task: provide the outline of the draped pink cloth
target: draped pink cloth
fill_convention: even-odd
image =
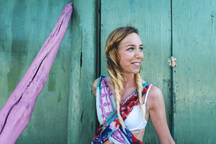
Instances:
[[[68,3],[65,7],[51,33],[42,47],[24,76],[15,89],[8,99],[6,103],[0,111],[0,144],[11,144],[15,143],[17,139],[29,122],[31,115],[33,111],[35,102],[43,87],[47,80],[48,75],[57,53],[66,31],[72,12],[72,3]]]

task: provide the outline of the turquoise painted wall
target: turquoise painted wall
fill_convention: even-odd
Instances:
[[[216,99],[214,89],[216,85],[214,76],[216,62],[215,58],[216,34],[216,25],[215,21],[216,15],[216,3],[214,0],[198,1],[192,0],[188,1],[184,0],[179,1],[175,0],[120,0],[116,1],[94,0],[89,1],[79,0],[73,0],[74,6],[74,10],[71,21],[50,73],[48,80],[36,103],[35,107],[30,123],[18,140],[16,144],[38,144],[89,143],[95,133],[97,124],[95,109],[95,98],[92,91],[92,84],[95,78],[100,74],[107,74],[106,69],[106,61],[104,55],[104,51],[105,41],[109,33],[115,28],[119,26],[131,25],[138,28],[144,45],[144,49],[143,78],[148,81],[161,88],[164,96],[166,106],[167,118],[170,130],[173,130],[175,140],[177,144],[202,144],[204,143],[213,144],[216,126],[214,122],[216,118]],[[6,1],[0,0],[0,109],[6,101],[6,100],[26,71],[37,53],[51,31],[64,6],[71,1],[67,0],[10,0]],[[144,140],[145,144],[149,144],[158,143],[157,137],[150,120],[145,133]],[[177,66],[171,70],[167,62],[170,56],[177,57]],[[172,110],[172,96],[174,99],[173,112]]]
[[[216,123],[215,125],[216,113],[216,95],[215,91],[216,85],[215,70],[216,62],[216,1],[212,0],[203,1],[201,0],[192,0],[188,1],[185,0],[181,1],[173,1],[173,51],[178,61],[178,65],[174,71],[174,76],[175,108],[174,118],[175,128],[174,126],[175,136],[177,143],[182,143],[211,144],[215,143]]]
[[[144,52],[143,71],[142,75],[143,79],[161,88],[163,93],[166,105],[167,117],[168,122],[171,127],[170,114],[170,99],[171,95],[170,82],[171,78],[169,65],[167,64],[167,60],[171,53],[170,40],[171,42],[170,23],[170,1],[166,0],[153,0],[149,1],[137,0],[124,0],[112,1],[102,0],[101,3],[101,64],[101,70],[103,74],[107,74],[106,69],[106,61],[104,51],[106,40],[110,32],[114,29],[120,26],[132,25],[138,29],[144,46]],[[150,120],[145,131],[144,142],[146,144],[158,143],[157,137],[152,124]]]
[[[95,100],[92,91],[92,84],[95,78],[95,30],[95,1],[86,2],[84,6],[84,0],[74,0],[74,11],[65,36],[58,53],[56,59],[50,72],[48,80],[45,86],[37,100],[34,111],[29,124],[17,141],[17,144],[50,144],[79,143],[88,143],[94,135],[96,127]],[[0,93],[0,108],[1,108],[28,68],[39,50],[51,31],[65,5],[71,1],[67,0],[11,0],[5,1],[1,0],[0,3]],[[80,137],[86,137],[81,140]]]

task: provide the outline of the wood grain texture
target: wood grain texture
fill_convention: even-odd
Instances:
[[[175,125],[175,136],[176,142],[180,144],[184,143],[199,144],[211,144],[215,143],[215,131],[216,127],[215,123],[216,115],[216,99],[214,90],[216,86],[215,80],[215,72],[216,60],[215,56],[216,52],[216,14],[216,1],[212,0],[205,1],[199,0],[192,0],[188,1],[184,0],[179,1],[175,0],[173,3],[173,45],[174,55],[177,59],[178,66],[174,69],[174,75],[175,105],[175,111],[174,115]]]
[[[67,31],[56,59],[49,76],[48,81],[40,95],[35,105],[35,108],[29,125],[18,139],[17,144],[46,144],[50,143],[55,144],[71,142],[78,143],[80,140],[78,136],[84,135],[86,139],[82,139],[82,143],[88,143],[95,133],[94,129],[96,128],[95,111],[95,106],[94,97],[91,90],[91,86],[95,78],[94,55],[94,42],[95,44],[94,35],[94,12],[93,1],[88,10],[83,7],[84,2],[80,3],[75,0],[75,15],[71,18],[74,20],[72,25],[70,24]],[[0,107],[2,108],[10,94],[23,76],[33,59],[51,31],[59,15],[63,8],[69,1],[55,0],[43,0],[45,1],[26,0],[22,1],[18,0],[10,0],[8,1],[0,1],[0,32],[1,30],[0,39],[0,89],[1,93],[0,100]],[[80,15],[81,10],[83,15],[87,15],[84,20]],[[75,17],[78,13],[80,17]],[[89,15],[92,19],[87,19]],[[81,34],[79,30],[83,31],[81,36]]]
[[[216,61],[215,62],[216,28],[215,20],[216,16],[216,3],[214,0],[198,1],[192,0],[188,1],[184,0],[179,1],[175,0],[153,0],[149,1],[137,0],[123,0],[113,1],[101,0],[101,9],[101,13],[97,13],[101,18],[101,25],[98,27],[96,13],[100,7],[97,7],[98,0],[89,1],[79,0],[73,0],[74,6],[74,12],[72,17],[72,21],[69,26],[51,71],[47,82],[35,105],[35,108],[29,125],[17,141],[18,144],[34,144],[85,143],[89,143],[95,132],[96,127],[95,100],[91,87],[96,75],[96,60],[98,60],[96,53],[96,47],[101,47],[101,70],[103,75],[107,74],[106,69],[106,62],[104,52],[105,42],[110,32],[114,29],[120,26],[131,25],[138,28],[144,46],[143,79],[161,88],[164,95],[169,126],[171,128],[170,118],[171,112],[170,104],[171,90],[171,72],[167,62],[168,59],[171,55],[171,43],[173,49],[173,56],[177,58],[178,67],[174,68],[174,80],[175,104],[174,131],[177,144],[188,143],[214,143],[215,126],[214,121],[216,117],[215,108],[216,108],[214,88],[216,86],[214,77]],[[33,59],[51,31],[63,7],[70,0],[8,0],[6,1],[0,0],[0,7],[0,109],[4,105],[10,95],[30,65]],[[148,125],[145,134],[144,141],[146,144],[151,143],[158,143],[152,124]],[[100,32],[101,28],[101,42],[96,42],[96,32]],[[171,42],[171,31],[173,36],[173,41]],[[173,19],[171,27],[171,16]]]
[[[110,1],[102,0],[101,3],[101,66],[102,75],[107,74],[106,69],[106,61],[104,52],[105,48],[105,43],[108,36],[111,31],[118,27],[123,26],[130,25],[138,28],[144,47],[144,53],[143,72],[142,77],[147,81],[157,86],[162,90],[164,97],[166,106],[167,116],[168,123],[170,124],[170,119],[169,115],[170,111],[170,98],[171,94],[170,89],[170,70],[167,61],[170,54],[171,47],[170,46],[171,35],[170,16],[170,1],[166,0],[167,1],[153,0],[149,1],[137,0],[126,0]],[[147,144],[158,143],[157,137],[153,127],[150,121],[146,129],[144,139],[144,143]]]
[[[72,12],[72,2],[65,7],[60,16],[55,26],[44,44],[40,50],[29,68],[26,73],[13,92],[8,99],[6,103],[0,111],[0,143],[11,144],[15,143],[17,139],[29,122],[33,111],[35,102],[46,82],[48,77],[49,72],[55,59],[57,53],[66,31]]]
[[[70,56],[71,54],[70,71],[70,78],[69,76],[70,84],[69,98],[68,115],[68,129],[67,138],[68,136],[67,143],[70,144],[79,144],[77,143],[84,144],[89,143],[95,134],[96,130],[96,110],[95,97],[93,93],[92,87],[93,83],[96,78],[96,30],[95,23],[96,19],[95,14],[96,2],[95,0],[91,1],[81,0],[74,0],[73,2],[74,8],[74,12],[72,18],[72,26],[71,24],[72,34],[71,42],[72,44],[71,51]]]

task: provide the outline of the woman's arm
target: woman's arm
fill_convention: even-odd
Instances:
[[[149,107],[150,117],[152,121],[154,127],[156,131],[157,135],[159,139],[160,144],[176,144],[171,136],[167,123],[166,117],[165,106],[163,97],[162,93],[160,89],[154,86],[153,85],[149,93]]]

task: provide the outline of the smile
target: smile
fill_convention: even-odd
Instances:
[[[134,62],[131,64],[138,66],[142,65],[141,64],[141,62]]]

